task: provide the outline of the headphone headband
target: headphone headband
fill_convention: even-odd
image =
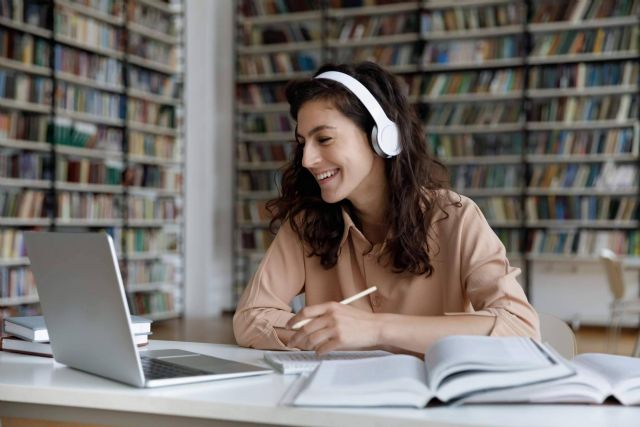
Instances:
[[[374,149],[378,154],[384,157],[391,157],[397,155],[400,151],[399,136],[396,124],[388,118],[378,101],[364,85],[356,79],[348,74],[336,71],[328,71],[320,74],[315,77],[317,79],[326,79],[338,82],[351,91],[362,103],[371,115],[376,125],[373,130],[372,137],[372,141]]]

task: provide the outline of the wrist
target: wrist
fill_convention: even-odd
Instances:
[[[374,327],[375,335],[374,337],[375,341],[375,345],[379,347],[382,346],[386,346],[388,343],[388,326],[389,324],[387,319],[388,315],[384,313],[379,313],[373,315],[374,323]]]

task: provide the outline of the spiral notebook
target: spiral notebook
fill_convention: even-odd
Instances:
[[[265,361],[280,372],[284,374],[296,374],[313,371],[321,362],[331,360],[349,360],[387,356],[393,354],[389,352],[378,350],[372,351],[340,351],[332,352],[318,357],[314,351],[301,351],[289,352],[275,351],[265,352],[264,357]]]

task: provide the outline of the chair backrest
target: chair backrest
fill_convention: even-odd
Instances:
[[[623,299],[625,295],[625,289],[622,263],[613,251],[605,248],[600,251],[600,259],[604,265],[608,281],[609,288],[615,300]]]
[[[546,313],[539,313],[540,325],[542,342],[545,342],[549,344],[561,355],[570,361],[574,357],[577,351],[577,348],[575,336],[571,328],[564,321],[557,317]]]

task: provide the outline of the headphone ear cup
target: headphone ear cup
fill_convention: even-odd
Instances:
[[[371,143],[373,148],[377,155],[381,156],[382,157],[386,157],[384,153],[381,150],[380,145],[378,141],[378,131],[377,126],[374,125],[371,132]]]

